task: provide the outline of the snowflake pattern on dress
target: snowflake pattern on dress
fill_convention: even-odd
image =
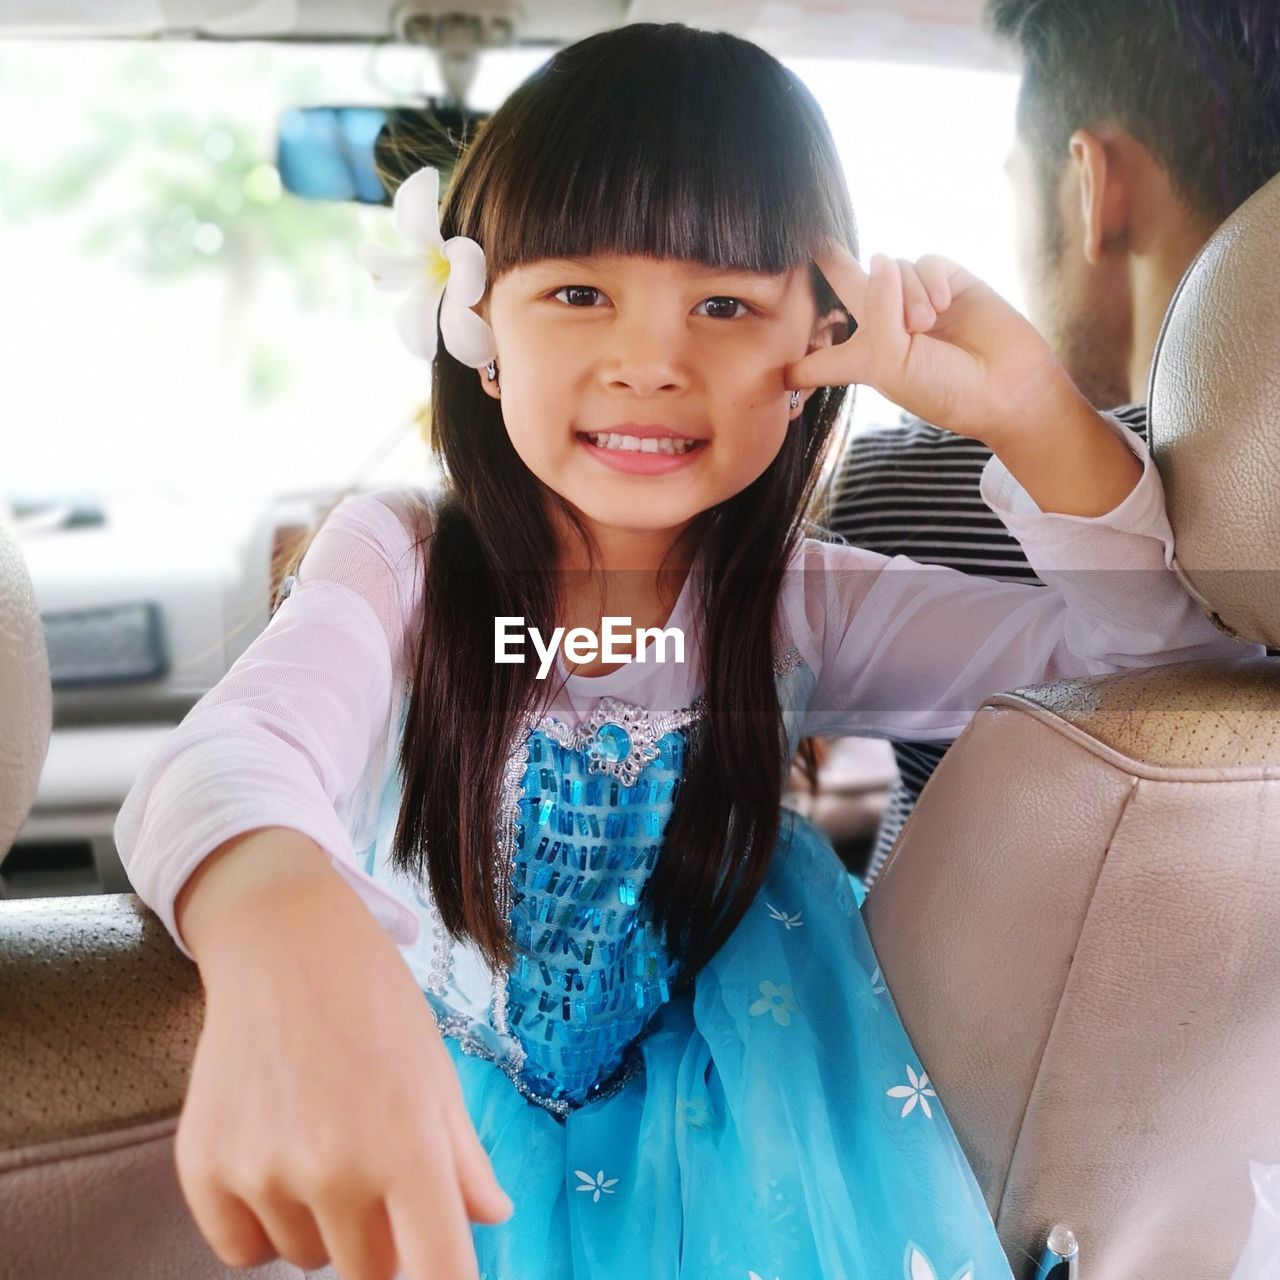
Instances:
[[[909,1064],[906,1070],[910,1083],[906,1085],[899,1085],[887,1090],[887,1096],[907,1099],[900,1114],[904,1119],[919,1104],[926,1117],[931,1119],[933,1114],[927,1098],[937,1096],[935,1090],[930,1086],[928,1074],[924,1072],[918,1076]]]
[[[779,911],[771,904],[766,902],[766,906],[771,917],[783,923],[787,931],[796,928],[802,927],[802,912],[797,912],[792,915]]]
[[[932,1264],[918,1247],[913,1244],[907,1244],[904,1272],[906,1280],[941,1280]],[[966,1262],[959,1269],[950,1280],[973,1280],[973,1262]]]
[[[575,1170],[575,1175],[584,1181],[575,1190],[582,1192],[591,1192],[593,1202],[599,1202],[601,1194],[615,1194],[613,1188],[620,1179],[616,1178],[605,1179],[603,1170],[598,1171],[594,1177],[581,1170]]]

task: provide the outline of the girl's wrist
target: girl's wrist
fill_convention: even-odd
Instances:
[[[1141,461],[1105,419],[1066,378],[1056,392],[1046,396],[1023,429],[1002,434],[989,446],[1042,512],[1093,518],[1112,512],[1131,493],[1144,472]]]
[[[299,901],[313,896],[301,890],[321,887],[330,892],[335,887],[352,896],[323,849],[303,833],[284,827],[265,827],[242,833],[212,851],[186,881],[175,902],[175,918],[180,935],[201,967],[210,949],[210,940],[224,932],[228,918],[242,913],[258,899]]]
[[[1082,410],[1093,411],[1060,362],[1047,352],[1046,358],[1027,373],[1014,392],[1005,396],[999,413],[993,414],[982,433],[982,442],[1004,461],[1006,454],[1014,455],[1023,450],[1028,442],[1040,448]]]

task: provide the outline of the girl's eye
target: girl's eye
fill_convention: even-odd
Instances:
[[[570,285],[558,289],[552,296],[559,299],[563,293],[569,296],[563,299],[568,305],[582,309],[588,308],[594,305],[594,298],[603,296],[600,290],[591,286],[580,286]]]
[[[725,319],[737,319],[743,314],[748,314],[750,310],[746,304],[735,298],[719,296],[703,300],[698,306],[712,308],[707,314],[710,318]],[[733,308],[743,308],[742,312],[736,312]]]
[[[606,298],[601,290],[593,286],[569,285],[556,290],[552,296],[577,309],[590,309]],[[750,308],[738,299],[725,296],[718,296],[702,300],[694,311],[704,307],[711,309],[702,313],[716,319],[737,319],[750,312]]]

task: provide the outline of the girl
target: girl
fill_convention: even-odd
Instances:
[[[135,886],[201,968],[208,1008],[177,1140],[178,1175],[198,1225],[219,1255],[236,1266],[281,1256],[309,1268],[331,1260],[348,1280],[482,1276],[490,1280],[643,1277],[911,1280],[1010,1277],[991,1219],[924,1069],[900,1025],[859,918],[859,891],[823,837],[779,805],[786,763],[801,735],[956,736],[987,694],[1026,682],[1230,651],[1166,568],[1173,550],[1156,472],[1140,444],[1087,407],[1020,316],[963,271],[939,260],[859,269],[846,186],[821,112],[798,80],[752,44],[679,26],[630,25],[568,47],[510,97],[459,162],[437,226],[435,174],[420,171],[396,194],[397,223],[419,252],[403,334],[433,364],[433,429],[450,487],[437,508],[404,491],[348,498],[322,527],[272,623],[152,759],[122,808],[115,834]],[[800,524],[848,383],[870,382],[920,415],[994,447],[983,494],[1020,538],[1049,589],[1000,584],[802,538]],[[633,662],[560,653],[543,681],[536,661],[497,661],[499,628],[587,628],[621,617],[633,638]],[[641,626],[682,632],[685,661],[663,660]],[[435,301],[422,271],[447,281],[437,356]],[[402,266],[377,253],[367,259],[386,284]]]

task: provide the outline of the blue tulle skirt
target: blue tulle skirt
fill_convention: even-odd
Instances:
[[[501,1068],[446,1036],[473,1124],[516,1211],[504,1224],[472,1227],[482,1280],[710,1280],[856,1280],[1008,1280],[1011,1274],[985,1204],[928,1076],[898,1019],[860,917],[861,890],[819,831],[787,811],[775,859],[758,899],[690,990],[661,1007],[637,1044],[644,1065],[619,1092],[574,1110],[563,1120],[524,1097]]]

